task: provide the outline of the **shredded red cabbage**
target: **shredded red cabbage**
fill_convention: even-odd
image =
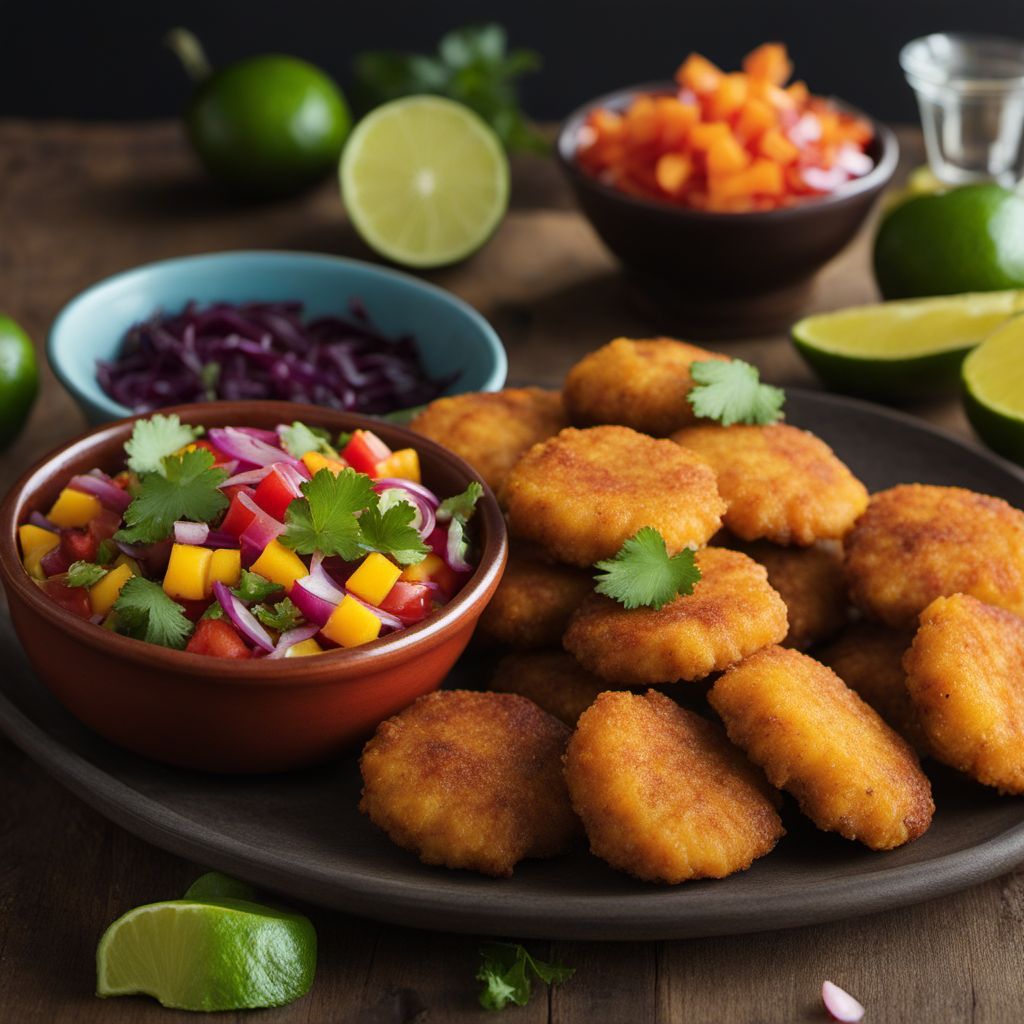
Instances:
[[[206,400],[281,399],[367,413],[384,413],[425,404],[439,396],[455,378],[433,379],[426,373],[413,335],[387,337],[374,325],[361,301],[351,299],[348,316],[322,316],[303,322],[303,304],[295,301],[239,304],[216,303],[204,308],[190,302],[180,314],[158,314],[129,328],[115,361],[97,361],[97,379],[105,393],[139,414],[175,404]]]

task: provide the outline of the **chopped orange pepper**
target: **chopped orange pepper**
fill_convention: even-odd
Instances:
[[[682,87],[690,89],[699,95],[711,92],[716,89],[723,76],[722,71],[710,61],[698,54],[691,53],[676,72],[676,80]]]
[[[781,87],[791,77],[792,69],[785,46],[779,43],[764,43],[753,50],[743,59],[743,71],[751,78],[764,80]]]

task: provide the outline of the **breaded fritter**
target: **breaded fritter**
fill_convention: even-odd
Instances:
[[[568,424],[560,393],[535,387],[509,388],[496,392],[469,393],[435,399],[409,423],[411,429],[441,444],[467,461],[493,490],[498,491],[510,469],[532,445],[557,433]]]
[[[736,548],[766,567],[769,583],[786,604],[789,629],[783,646],[803,649],[828,638],[840,630],[847,620],[847,598],[840,547],[834,542],[824,541],[809,547],[784,547],[768,542],[739,543]]]
[[[564,646],[584,667],[610,681],[628,685],[642,685],[701,679],[713,672],[720,671],[765,646],[780,642],[787,634],[786,606],[769,584],[765,568],[740,552],[715,547],[697,551],[695,559],[702,576],[690,595],[680,596],[659,610],[643,607],[629,610],[608,597],[594,593],[575,611],[565,635]]]
[[[971,596],[959,594],[935,599],[920,616],[920,627],[904,660],[908,690],[934,757],[1003,793],[1024,794],[1024,620],[1010,612],[982,602]]]
[[[892,849],[919,837],[929,827],[934,810],[929,782],[921,770],[915,751],[830,669],[803,653],[780,647],[768,647],[746,659],[719,677],[708,698],[724,721],[729,737],[765,772],[770,783],[793,794],[803,811],[821,830],[832,831],[876,849]]]
[[[823,441],[810,433],[782,423],[762,426],[736,424],[728,427],[700,424],[675,432],[672,439],[703,456],[716,472],[719,490],[727,505],[723,524],[742,540],[764,539],[779,544],[808,546],[819,540],[841,539],[867,506],[868,497],[865,487]]]
[[[700,457],[667,440],[657,440],[626,427],[602,426],[581,430],[570,428],[530,449],[509,473],[503,491],[511,535],[539,543],[553,559],[584,567],[616,554],[624,542],[646,525],[660,531],[671,554],[687,546],[701,546],[718,530],[725,506],[716,489],[714,473]]]
[[[894,630],[875,623],[861,621],[851,625],[836,639],[818,653],[818,659],[828,666],[867,703],[874,708],[888,725],[901,735],[923,756],[927,754],[927,742],[908,692],[902,660],[914,636],[906,631]]]
[[[493,691],[516,693],[528,698],[550,714],[571,726],[575,725],[579,717],[593,702],[600,693],[615,687],[586,670],[572,657],[563,650],[510,653],[499,661],[489,687]]]
[[[642,432],[663,437],[694,421],[694,413],[686,396],[693,386],[689,368],[694,361],[717,360],[728,361],[728,357],[670,338],[640,339],[617,338],[589,354],[571,368],[564,382],[563,397],[571,422],[577,426],[612,424],[627,426]]]
[[[422,862],[475,870],[491,876],[510,876],[516,863],[526,857],[549,857],[567,850],[578,830],[561,771],[561,759],[570,731],[566,725],[517,694],[438,691],[419,698],[413,705],[379,725],[374,737],[365,745],[360,764],[364,784],[359,808],[397,844],[418,854]]]
[[[510,548],[508,560],[501,582],[479,620],[479,630],[482,637],[521,649],[535,649],[559,646],[570,616],[594,587],[592,574],[576,568],[542,559],[532,546],[513,542]]]
[[[676,884],[693,878],[720,878],[749,867],[755,859],[769,853],[784,831],[761,776],[726,739],[718,727],[653,690],[644,695],[604,692],[580,719],[565,756],[565,775],[575,810],[583,822],[593,853],[614,867],[645,880]]]
[[[867,615],[895,628],[914,628],[919,614],[937,597],[963,593],[1018,614],[1024,614],[1024,514],[1002,500],[960,488],[913,484],[897,486],[873,495],[869,507],[848,536],[845,552],[845,570],[852,599]]]

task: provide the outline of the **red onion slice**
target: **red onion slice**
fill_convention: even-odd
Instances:
[[[176,521],[173,528],[175,543],[183,545],[201,546],[205,545],[210,533],[210,528],[207,524],[184,521]]]
[[[109,478],[102,478],[91,475],[78,475],[71,478],[67,486],[71,489],[96,497],[105,507],[122,514],[131,502],[131,496],[125,491],[113,484]]]
[[[378,607],[368,603],[360,599],[350,592],[345,595],[369,611],[381,620],[383,626],[392,629],[401,629],[405,626],[398,617],[384,611]]]
[[[59,527],[47,518],[39,511],[33,511],[28,518],[28,523],[38,527],[55,533],[59,532]]]
[[[230,476],[219,485],[221,489],[238,485],[255,485],[261,482],[273,469],[273,465],[267,465]]]
[[[323,567],[323,557],[322,553],[315,553],[312,558],[310,564],[309,574],[300,581],[309,592],[337,606],[346,594],[329,575]]]
[[[402,478],[388,478],[384,477],[374,481],[373,488],[378,494],[383,490],[393,487],[400,487],[418,495],[431,504],[435,510],[439,505],[441,500],[430,490],[421,484]]]
[[[279,437],[277,431],[251,427],[234,427],[238,432],[246,434],[273,446],[280,447]]]
[[[202,546],[214,549],[238,549],[240,546],[239,538],[233,534],[222,530],[210,530]]]
[[[822,986],[822,999],[827,1010],[834,1019],[845,1024],[856,1024],[862,1020],[865,1014],[865,1008],[851,995],[831,982],[826,980]]]
[[[290,599],[304,617],[316,625],[318,629],[326,624],[338,603],[324,598],[310,589],[310,576],[299,579],[294,585],[289,595]]]
[[[426,541],[433,531],[436,525],[435,506],[420,494],[396,483],[386,488],[379,490],[375,487],[384,508],[399,501],[404,501],[412,505],[417,514],[412,524],[419,534],[422,540]],[[389,494],[395,496],[393,500],[388,499]]]
[[[43,573],[48,577],[61,574],[67,572],[70,565],[69,561],[62,550],[61,545],[57,545],[44,555],[40,561],[40,567]]]
[[[290,648],[313,637],[319,630],[321,626],[316,623],[311,623],[292,629],[281,634],[273,651],[267,657],[271,659],[277,659],[285,657]]]
[[[298,462],[280,448],[237,428],[226,427],[224,428],[212,428],[208,433],[209,441],[225,455],[256,466],[269,466],[276,462],[286,462],[293,465]]]
[[[266,630],[238,598],[234,596],[222,582],[216,581],[213,587],[214,596],[235,628],[250,642],[266,651],[270,652],[274,650],[274,644]]]

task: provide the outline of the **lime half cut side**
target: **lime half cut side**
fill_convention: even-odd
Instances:
[[[955,390],[961,364],[966,354],[983,341],[986,337],[1024,309],[1024,290],[1009,290],[877,303],[806,317],[792,327],[791,337],[798,351],[828,386],[842,392],[899,402]]]
[[[972,425],[982,439],[994,450],[1020,464],[1024,464],[1024,317],[1018,317],[1004,324],[970,354],[964,362],[962,378],[965,409]]]
[[[198,1011],[212,1011],[279,1006],[303,996],[312,985],[316,961],[316,937],[312,924],[304,917],[241,900],[224,899],[216,903],[193,900],[170,901],[140,906],[119,918],[105,931],[97,949],[97,994],[102,997],[138,994],[150,995],[166,1007]]]
[[[418,269],[452,264],[476,251],[498,227],[508,205],[509,165],[500,140],[479,116],[460,103],[434,96],[412,96],[382,105],[365,117],[353,131],[343,153],[340,169],[342,196],[349,216],[362,239],[377,253],[397,263]]]

